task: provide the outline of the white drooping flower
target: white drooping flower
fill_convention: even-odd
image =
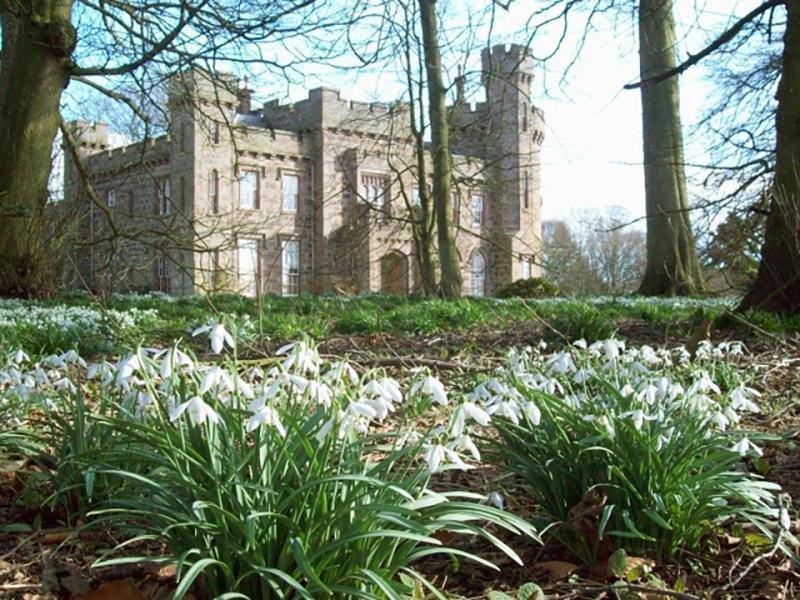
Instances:
[[[251,432],[259,427],[263,424],[273,427],[281,437],[286,437],[286,432],[280,420],[279,414],[271,405],[262,405],[248,420],[246,426],[246,431]]]
[[[744,456],[751,451],[758,456],[763,456],[763,450],[749,440],[747,436],[743,436],[737,443],[735,443],[731,449],[732,451]]]
[[[441,381],[435,377],[427,375],[424,376],[412,386],[410,393],[412,395],[424,394],[432,398],[437,403],[443,406],[447,405],[448,401],[447,393]]]
[[[624,413],[619,416],[626,418],[630,418],[633,420],[634,426],[637,431],[641,430],[643,426],[645,421],[655,420],[657,418],[646,414],[640,409],[635,409],[635,410]]]
[[[751,399],[751,397],[760,397],[761,394],[757,391],[741,384],[730,393],[731,407],[735,410],[757,413],[760,412],[760,408]]]
[[[575,371],[576,367],[571,353],[565,351],[550,356],[546,362],[549,372],[560,374],[564,374]]]
[[[490,504],[501,510],[504,510],[505,501],[503,496],[499,492],[493,491],[486,495],[485,501]]]
[[[308,341],[304,340],[287,344],[279,349],[275,354],[288,356],[283,363],[284,370],[289,371],[294,371],[298,373],[316,373],[319,371],[320,359],[318,352]]]
[[[205,373],[202,380],[200,388],[200,394],[204,394],[216,387],[226,392],[231,392],[235,389],[233,381],[227,370],[221,367],[215,365],[205,369]]]
[[[476,445],[469,435],[462,434],[453,439],[449,446],[452,450],[469,452],[470,454],[476,462],[480,462],[481,456],[479,451]]]
[[[24,362],[26,363],[30,361],[30,356],[21,349],[17,349],[13,356],[13,361],[18,365]]]
[[[166,379],[171,377],[172,373],[181,368],[192,369],[194,364],[190,356],[183,352],[176,346],[165,351],[159,352],[155,357],[163,356],[160,372],[162,379]]]
[[[425,457],[428,466],[428,470],[432,473],[438,472],[445,459],[445,448],[440,444],[432,444],[427,446]]]
[[[466,418],[469,417],[481,426],[485,427],[490,423],[491,417],[486,411],[472,402],[466,401],[458,406],[454,413],[451,421],[450,434],[454,437],[462,436],[466,423]]]
[[[128,383],[135,373],[141,368],[141,363],[137,352],[136,354],[132,354],[119,361],[116,366],[116,382],[118,386],[123,386]]]
[[[232,350],[235,346],[233,337],[226,329],[223,324],[216,322],[211,322],[213,323],[197,328],[192,334],[193,337],[208,331],[211,348],[213,353],[218,354],[222,352],[226,343]]]
[[[523,405],[523,411],[525,416],[532,425],[539,425],[541,418],[541,412],[534,402],[529,401]]]
[[[198,396],[194,396],[189,400],[177,406],[173,406],[169,411],[170,421],[175,422],[185,411],[189,414],[191,421],[195,424],[202,424],[208,421],[216,425],[220,423],[220,417],[216,411]]]

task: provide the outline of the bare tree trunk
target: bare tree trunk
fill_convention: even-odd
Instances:
[[[59,104],[62,92],[68,81],[68,65],[76,39],[71,20],[72,0],[35,0],[31,2],[11,2],[0,0],[0,22],[3,32],[0,78],[0,296],[36,296],[46,294],[51,288],[50,266],[43,226],[44,209],[47,199],[47,186],[51,168],[51,149],[59,124]]]
[[[796,0],[786,0],[787,20],[782,59],[781,78],[777,94],[776,132],[777,136],[776,167],[758,274],[754,284],[742,301],[740,309],[755,307],[775,312],[800,312],[800,3]]]
[[[440,293],[447,298],[460,297],[462,290],[462,282],[459,257],[457,252],[451,220],[451,160],[446,105],[446,93],[443,82],[436,11],[436,0],[419,0],[421,23],[428,88],[429,106],[429,116],[433,154],[433,215],[436,221],[438,250],[441,273]]]
[[[426,175],[427,171],[424,135],[424,106],[423,102],[424,84],[422,77],[419,77],[415,86],[413,75],[411,46],[412,42],[411,32],[414,25],[415,17],[409,15],[407,9],[404,36],[404,50],[406,65],[406,79],[409,95],[409,109],[408,114],[411,131],[414,137],[418,187],[419,191],[419,207],[412,207],[411,227],[420,279],[420,290],[423,296],[430,296],[436,294],[436,271],[433,258],[433,234],[434,222],[431,203],[431,196],[428,189]],[[422,72],[422,61],[417,66]],[[416,109],[418,102],[419,108],[419,116]],[[421,123],[418,125],[418,115]]]
[[[690,223],[688,197],[686,188],[678,77],[673,77],[660,82],[643,84],[641,88],[647,224],[647,267],[638,292],[648,295],[684,295],[702,291],[704,286]],[[675,67],[675,28],[671,0],[639,0],[640,74],[643,82]]]

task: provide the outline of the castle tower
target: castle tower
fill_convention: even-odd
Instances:
[[[540,182],[541,146],[544,136],[543,113],[530,103],[534,64],[530,52],[521,45],[499,45],[482,51],[482,74],[486,93],[487,145],[487,158],[493,165],[492,197],[490,201],[493,222],[498,232],[498,241],[509,259],[497,258],[496,273],[497,283],[501,285],[525,276],[536,276],[540,272],[537,266],[541,244],[541,205]]]

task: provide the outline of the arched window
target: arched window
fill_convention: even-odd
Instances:
[[[219,213],[219,178],[217,170],[213,169],[209,174],[208,183],[208,191],[209,201],[213,213]]]
[[[480,251],[476,250],[472,252],[471,261],[471,292],[473,297],[483,297],[485,294],[485,282],[486,268],[484,256]]]

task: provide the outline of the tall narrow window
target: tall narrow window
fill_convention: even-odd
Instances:
[[[108,189],[106,198],[108,207],[112,208],[116,207],[116,191],[112,189],[113,190],[109,190]]]
[[[529,127],[528,122],[528,113],[530,109],[529,107],[524,104],[523,103],[522,110],[523,119],[522,126],[523,132],[527,132]]]
[[[220,143],[220,123],[213,120],[209,120],[208,125],[208,133],[210,141],[214,144]]]
[[[219,211],[219,177],[217,169],[213,169],[209,174],[208,181],[208,190],[209,202],[212,212],[216,215]]]
[[[186,209],[186,192],[187,194],[186,185],[186,178],[181,175],[179,183],[179,207],[180,211],[185,213]]]
[[[257,171],[251,170],[244,170],[240,175],[239,182],[240,204],[240,209],[254,210],[259,208],[259,175]]]
[[[485,264],[485,260],[481,252],[476,250],[472,253],[471,262],[471,288],[472,296],[477,297],[481,297],[485,295],[485,272],[486,268]]]
[[[166,215],[170,213],[171,209],[171,186],[169,178],[166,178],[161,181],[159,188],[159,213],[162,215]]]
[[[220,256],[220,251],[217,249],[211,251],[210,258],[210,266],[209,291],[219,291],[222,287],[223,273],[221,269]]]
[[[298,295],[299,291],[300,263],[300,253],[299,242],[296,240],[284,240],[282,244],[282,295],[287,296],[293,296]]]
[[[299,180],[297,175],[289,174],[283,174],[281,178],[282,194],[282,210],[286,212],[296,212],[298,207]]]
[[[243,239],[238,241],[238,262],[239,284],[242,294],[253,297],[257,295],[258,291],[258,275],[259,271],[258,250],[258,244],[257,240],[251,239]]]
[[[170,286],[169,267],[167,259],[165,256],[159,256],[157,264],[157,290],[166,293],[170,293]]]
[[[416,186],[412,188],[411,205],[415,207],[420,206],[421,204],[420,188]]]
[[[531,277],[532,267],[532,257],[528,256],[522,256],[522,279],[528,279]]]
[[[529,177],[526,171],[524,174],[524,208],[527,209],[529,208],[529,199],[530,195],[529,182]]]
[[[180,151],[183,153],[187,152],[188,148],[189,138],[189,124],[186,122],[182,122],[180,126]]]
[[[471,198],[471,209],[472,225],[479,226],[483,224],[484,216],[484,198],[482,194],[473,194]]]

